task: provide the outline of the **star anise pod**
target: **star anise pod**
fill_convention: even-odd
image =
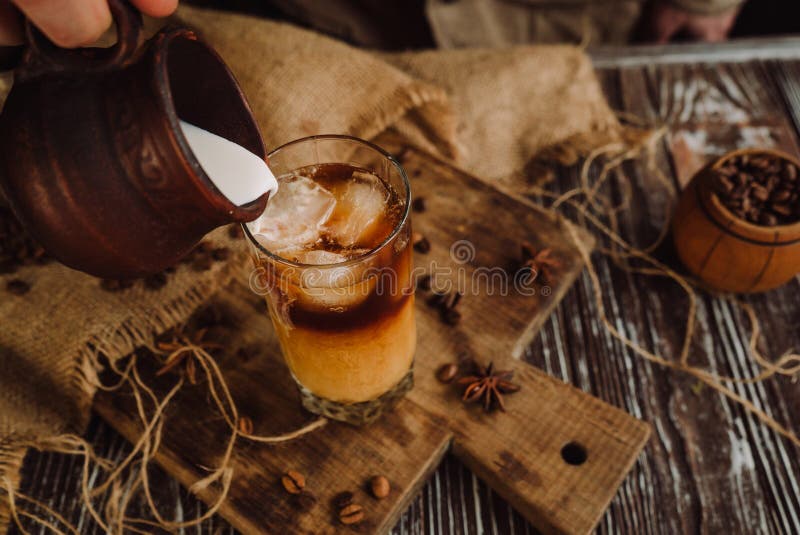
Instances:
[[[458,380],[457,384],[465,387],[461,400],[468,403],[482,401],[485,412],[489,412],[496,407],[505,413],[505,405],[502,394],[511,394],[520,390],[519,385],[511,382],[514,373],[512,370],[494,371],[494,364],[490,363],[485,369],[477,365],[477,371],[475,375],[466,376]]]
[[[190,384],[197,384],[196,374],[197,366],[197,348],[204,349],[208,349],[222,347],[218,344],[202,341],[208,329],[203,328],[197,330],[189,336],[180,331],[176,331],[173,335],[172,340],[168,342],[157,342],[157,348],[161,351],[167,353],[167,357],[161,368],[156,372],[156,376],[161,376],[181,366]]]
[[[558,259],[554,257],[550,248],[545,248],[538,251],[530,242],[524,241],[521,245],[521,251],[522,263],[520,269],[528,269],[532,277],[532,282],[536,280],[541,274],[547,282],[551,282],[555,280],[555,270],[561,267],[561,263]]]

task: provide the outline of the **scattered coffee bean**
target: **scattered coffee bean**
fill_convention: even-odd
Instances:
[[[306,482],[304,476],[298,472],[293,470],[289,470],[281,477],[281,482],[285,490],[291,494],[299,494],[305,487]]]
[[[458,370],[458,366],[452,363],[448,363],[439,367],[437,371],[437,377],[440,382],[445,383],[451,383],[457,374]]]
[[[416,232],[412,232],[412,243],[414,250],[422,254],[426,254],[430,251],[431,247],[430,242],[420,233]]]
[[[432,279],[431,275],[427,274],[419,278],[417,282],[417,289],[424,291],[430,291],[432,287]]]
[[[391,488],[390,484],[387,478],[383,476],[374,476],[370,481],[370,488],[372,492],[373,496],[379,499],[383,499],[389,495]]]
[[[451,326],[455,326],[460,322],[461,318],[461,313],[454,309],[444,309],[441,314],[442,319],[447,325]]]
[[[456,308],[460,301],[463,295],[460,291],[448,293],[434,294],[426,301],[428,305],[439,310],[440,317],[445,324],[453,326],[457,324],[461,318],[461,313]]]
[[[20,279],[11,279],[6,284],[6,290],[13,295],[20,296],[27,294],[31,288],[29,284],[24,281]]]
[[[354,494],[349,491],[344,491],[339,493],[333,498],[332,502],[335,507],[340,510],[348,506],[353,502]]]
[[[422,213],[426,211],[426,202],[424,197],[416,197],[412,202],[412,208],[416,213]]]
[[[363,508],[357,504],[353,503],[343,508],[339,511],[339,518],[342,523],[348,525],[356,524],[360,522],[364,519],[364,515]]]

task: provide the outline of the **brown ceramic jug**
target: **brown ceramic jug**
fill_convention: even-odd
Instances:
[[[36,240],[52,255],[66,265],[104,278],[129,278],[157,272],[177,262],[210,230],[225,224],[253,220],[265,209],[266,195],[244,206],[234,205],[216,189],[195,158],[179,126],[179,118],[239,144],[262,158],[266,152],[253,115],[234,77],[218,55],[189,29],[164,29],[139,49],[141,15],[125,0],[109,0],[117,28],[118,42],[109,49],[64,50],[56,47],[28,22],[26,26],[27,47],[0,117],[0,187],[12,209]]]

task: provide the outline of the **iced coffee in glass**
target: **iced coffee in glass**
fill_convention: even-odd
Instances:
[[[416,342],[409,211],[410,192],[407,178],[399,163],[383,150],[362,140],[345,136],[314,136],[286,144],[269,154],[269,164],[280,186],[261,217],[245,226],[256,267],[250,285],[266,296],[267,306],[287,364],[299,388],[305,408],[331,418],[357,424],[368,423],[397,402],[413,385],[412,367]]]

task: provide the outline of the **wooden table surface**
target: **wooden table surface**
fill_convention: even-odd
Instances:
[[[598,527],[599,533],[800,533],[800,448],[774,434],[745,410],[691,379],[643,361],[608,335],[598,321],[588,276],[583,274],[525,355],[528,362],[653,424],[654,435]],[[800,116],[800,39],[781,39],[721,45],[599,49],[592,54],[611,106],[669,126],[670,132],[658,149],[658,165],[679,184],[707,157],[735,147],[769,144],[797,151]],[[395,534],[489,533],[494,534],[536,533],[534,529],[454,458],[448,456],[393,530]],[[687,300],[679,288],[666,280],[629,275],[613,267],[606,257],[595,256],[605,295],[605,306],[616,327],[634,340],[671,358],[677,355],[681,343]],[[726,376],[751,377],[757,369],[747,353],[748,321],[739,309],[724,300],[702,294],[699,304],[697,332],[692,341],[692,360]],[[81,533],[99,533],[78,503],[80,460],[65,455],[31,453],[25,462],[22,492],[47,502],[80,526]],[[800,346],[800,285],[797,280],[780,290],[747,298],[763,321],[762,349],[772,357]],[[669,218],[669,198],[643,166],[634,164],[625,168],[633,182],[634,206],[620,221],[624,236],[638,244],[649,244]],[[733,384],[734,391],[748,399],[800,434],[800,383],[781,377],[762,384]],[[159,500],[163,513],[186,519],[199,515],[203,507],[165,474],[157,474]],[[98,418],[93,419],[87,435],[101,455],[120,460],[131,447]],[[228,533],[234,531],[217,517],[188,533]],[[560,177],[557,189],[567,190],[577,180],[574,169]]]

